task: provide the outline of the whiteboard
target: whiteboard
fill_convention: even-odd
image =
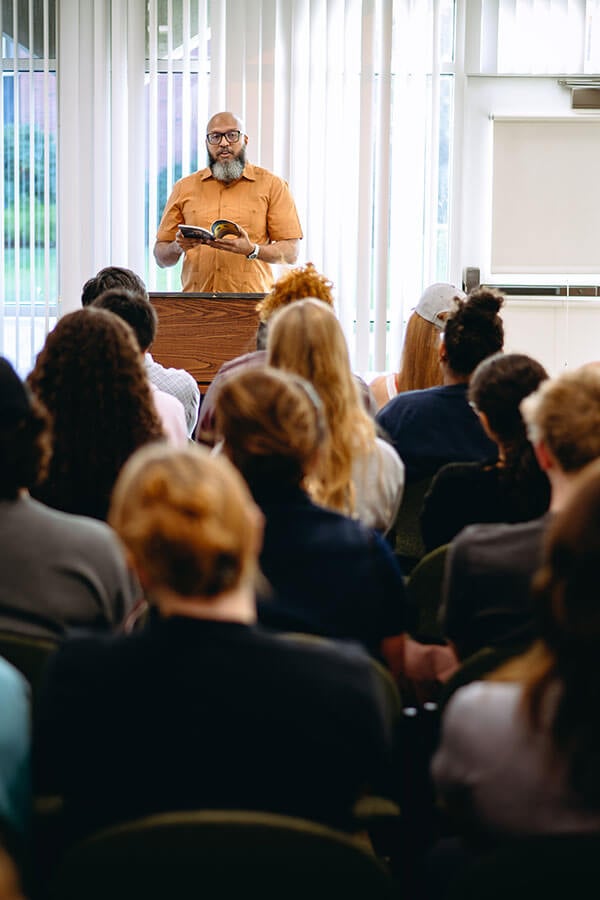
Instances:
[[[493,176],[491,218],[491,269],[493,273],[542,273],[553,274],[600,273],[600,118],[493,118]]]

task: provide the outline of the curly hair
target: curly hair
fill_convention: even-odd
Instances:
[[[56,508],[101,519],[106,517],[111,490],[122,465],[135,449],[150,441],[165,437],[157,415],[142,358],[132,329],[115,315],[105,310],[87,307],[62,317],[47,338],[28,380],[31,389],[49,411],[52,422],[53,454],[47,478],[35,491],[38,498]]]
[[[145,447],[136,452],[124,466],[115,484],[108,519],[151,588],[167,588],[182,597],[213,599],[236,588],[244,578],[250,582],[256,574],[258,546],[257,530],[262,519],[241,476],[226,458],[211,455],[197,444],[178,449],[166,444]]]
[[[246,479],[251,488],[265,480],[273,483],[304,487],[319,448],[325,439],[326,425],[322,403],[311,385],[298,376],[267,366],[263,368],[243,371],[232,375],[222,386],[217,399],[217,430],[224,442],[224,451]]]
[[[320,455],[318,469],[311,480],[310,493],[317,502],[351,516],[355,510],[355,488],[352,476],[353,465],[357,458],[367,456],[374,451],[376,435],[374,422],[366,412],[359,396],[357,387],[351,371],[347,344],[340,324],[330,307],[318,300],[304,299],[283,308],[274,317],[269,327],[268,360],[272,366],[300,375],[312,384],[319,395],[324,407],[329,435]]]
[[[333,307],[333,283],[323,275],[319,273],[312,262],[308,262],[304,265],[290,270],[278,279],[271,290],[257,305],[260,322],[265,323],[280,308],[300,299],[311,297],[322,301]]]
[[[470,293],[465,300],[457,298],[455,307],[446,318],[443,334],[448,366],[456,376],[469,377],[481,360],[503,349],[504,331],[502,320],[498,314],[504,302],[503,295],[495,289],[482,287]]]

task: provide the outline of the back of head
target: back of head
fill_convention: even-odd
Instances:
[[[444,332],[444,343],[448,365],[454,374],[460,377],[468,377],[482,360],[502,349],[504,340],[504,330],[502,320],[498,314],[504,302],[503,296],[496,290],[482,287],[469,294],[465,300],[457,299],[455,309],[451,311],[445,321]]]
[[[253,578],[256,567],[260,516],[242,478],[225,458],[212,456],[206,450],[195,445],[179,448],[164,444],[154,444],[137,451],[123,467],[113,491],[108,520],[122,540],[143,580],[151,588],[167,589],[182,597],[213,599],[238,587],[243,579]]]
[[[587,365],[573,371],[566,372],[555,378],[542,383],[537,391],[522,401],[521,409],[532,443],[543,441],[565,473],[575,473],[600,456],[600,368],[594,365]]]
[[[310,297],[317,299],[333,307],[333,285],[324,275],[320,274],[312,263],[308,262],[304,266],[296,267],[283,274],[276,282],[270,292],[257,304],[257,309],[261,323],[266,323],[277,310],[295,301]]]
[[[356,389],[351,371],[347,344],[340,324],[330,307],[317,299],[306,298],[282,309],[273,317],[269,327],[268,350],[269,365],[298,374],[313,384],[321,396],[329,413],[326,395],[328,391],[340,394],[340,387],[351,393],[353,403],[357,398]],[[338,412],[341,399],[338,395]]]
[[[21,380],[7,359],[0,357],[0,500],[15,500],[21,489],[34,487],[45,475],[50,455],[49,419],[45,410]]]
[[[446,283],[434,283],[425,289],[407,322],[397,380],[397,392],[428,388],[442,383],[442,373],[439,356],[440,335],[447,317],[455,304],[455,298],[465,298],[465,294],[453,285]]]
[[[221,387],[217,400],[217,433],[223,438],[226,452],[229,457],[251,485],[266,481],[272,484],[300,485],[308,472],[314,458],[325,437],[325,424],[320,401],[310,384],[295,376],[269,367],[247,370],[231,375]]]
[[[129,324],[134,332],[140,349],[143,353],[151,346],[156,334],[158,319],[156,311],[148,299],[139,293],[135,293],[124,288],[110,288],[92,301],[92,306],[110,311]]]
[[[164,435],[154,405],[145,369],[134,334],[126,323],[106,310],[88,307],[61,317],[39,353],[28,381],[33,392],[46,407],[52,419],[53,453],[48,480],[62,497],[69,495],[66,503],[45,497],[43,484],[40,496],[63,509],[104,517],[110,489],[121,465],[139,445]],[[87,513],[86,498],[92,503],[99,502],[99,507]]]
[[[110,266],[102,269],[85,283],[82,290],[81,302],[84,307],[89,305],[98,297],[106,291],[113,288],[121,288],[148,299],[147,289],[141,278],[130,269],[114,266]]]
[[[542,365],[527,355],[498,353],[484,359],[474,371],[469,383],[469,400],[479,412],[484,413],[491,429],[496,437],[503,443],[526,440],[526,431],[520,410],[520,402],[539,387],[542,381],[548,380],[548,374]]]

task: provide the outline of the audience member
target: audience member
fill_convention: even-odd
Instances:
[[[194,377],[184,369],[166,368],[154,360],[148,348],[145,348],[145,363],[150,383],[160,390],[176,397],[185,409],[187,433],[190,437],[194,434],[200,403],[200,391]],[[127,290],[149,302],[148,292],[142,279],[130,269],[113,266],[109,266],[102,269],[84,284],[81,298],[82,306],[86,307],[107,290],[115,288]]]
[[[483,461],[496,458],[497,446],[486,434],[475,412],[470,408],[467,395],[469,379],[476,366],[485,358],[503,349],[503,324],[498,314],[503,302],[502,295],[493,289],[481,288],[469,294],[466,300],[457,300],[455,307],[447,316],[440,344],[440,358],[443,375],[443,385],[402,393],[388,402],[377,414],[376,421],[391,438],[396,449],[406,466],[406,482],[414,482],[432,476],[445,464],[455,461]]]
[[[600,695],[600,618],[597,599],[598,561],[600,554],[600,461],[595,461],[570,485],[569,496],[549,526],[541,564],[533,583],[538,639],[526,655],[512,660],[484,682],[475,682],[458,690],[449,702],[443,718],[441,745],[433,763],[433,776],[461,826],[473,826],[496,835],[527,835],[539,833],[597,832],[600,828],[600,721],[596,701]],[[589,427],[597,427],[596,411]]]
[[[46,412],[21,381],[6,359],[0,358],[0,570],[0,628],[35,636],[55,638],[72,629],[106,629],[118,626],[134,604],[139,587],[128,571],[120,546],[111,529],[103,523],[57,511],[34,500],[28,493],[46,473],[50,457],[50,423]]]
[[[271,290],[257,305],[259,321],[256,337],[256,349],[226,362],[222,365],[203,398],[201,411],[196,432],[196,440],[211,445],[215,443],[215,416],[216,400],[219,388],[227,376],[244,368],[265,365],[267,358],[266,346],[268,322],[272,315],[281,308],[293,302],[310,296],[319,299],[333,307],[333,285],[326,277],[317,271],[313,263],[308,262],[304,265],[296,267],[287,271],[276,281]]]
[[[269,367],[234,374],[222,385],[217,406],[217,428],[224,441],[224,451],[245,477],[265,517],[264,545],[260,557],[261,569],[275,593],[259,606],[261,621],[274,627],[358,640],[374,655],[379,655],[382,638],[405,632],[405,595],[402,575],[391,549],[377,533],[339,513],[315,504],[305,491],[327,439],[327,417],[321,401],[311,385],[296,376]]]
[[[90,306],[106,309],[118,316],[130,325],[134,333],[141,352],[144,357],[153,342],[156,334],[158,319],[155,309],[147,298],[123,288],[113,288],[106,291],[94,300]],[[174,395],[158,389],[150,379],[150,385],[155,405],[165,433],[172,443],[182,446],[187,440],[187,430],[185,412],[182,403]]]
[[[62,317],[47,338],[28,380],[31,388],[51,414],[53,451],[47,476],[35,489],[35,496],[48,505],[61,510],[102,519],[106,518],[111,490],[121,466],[133,451],[144,443],[164,437],[136,340],[131,327],[109,311],[88,307]]]
[[[31,812],[30,739],[30,694],[29,687],[24,677],[4,659],[0,657],[0,833],[8,832],[9,838],[13,836],[21,842],[25,841],[29,829]]]
[[[538,518],[519,524],[485,524],[468,526],[451,542],[446,565],[442,619],[444,632],[456,649],[458,657],[463,659],[485,646],[504,647],[518,646],[531,641],[534,631],[530,593],[531,578],[539,563],[543,536],[553,515],[562,509],[571,494],[575,477],[583,467],[600,456],[600,369],[591,364],[541,384],[537,391],[522,401],[521,409],[539,464],[548,476],[551,489],[550,511]]]
[[[122,540],[155,609],[144,627],[132,634],[103,639],[75,639],[63,643],[49,664],[33,741],[38,784],[63,794],[69,835],[160,811],[209,808],[263,810],[301,816],[346,828],[352,827],[352,806],[361,792],[387,770],[392,737],[387,703],[369,657],[355,644],[300,644],[270,633],[256,624],[254,586],[263,520],[243,480],[228,461],[194,445],[181,449],[164,444],[143,448],[125,465],[115,487],[109,519]]]
[[[437,473],[425,498],[421,518],[421,528],[426,551],[449,542],[466,526],[474,523],[527,521],[542,515],[549,508],[550,488],[547,476],[541,469],[529,440],[519,406],[522,399],[534,391],[549,376],[539,363],[525,355],[499,353],[482,361],[471,377],[468,394],[471,407],[476,411],[487,434],[498,445],[498,456],[495,462],[450,463]]]
[[[270,365],[302,376],[311,383],[321,398],[327,423],[327,436],[307,484],[309,492],[315,501],[344,514],[358,518],[366,525],[386,533],[394,521],[401,501],[404,485],[404,466],[391,445],[377,436],[374,422],[362,406],[351,370],[347,344],[340,324],[332,310],[320,301],[310,298],[295,302],[279,311],[271,320],[268,339],[268,358]]]
[[[408,320],[405,331],[399,368],[398,372],[386,373],[378,376],[369,384],[379,410],[391,399],[402,392],[433,387],[442,383],[442,372],[439,355],[440,333],[443,329],[445,319],[456,297],[463,299],[467,296],[453,285],[444,283],[435,283],[426,288]]]

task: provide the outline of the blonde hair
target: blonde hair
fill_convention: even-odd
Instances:
[[[531,394],[522,401],[520,408],[527,427],[529,438],[534,444],[542,439],[565,472],[576,472],[588,463],[600,456],[600,370],[595,365],[589,364],[576,370],[564,373],[556,378],[543,382],[535,393]]]
[[[366,456],[375,449],[375,427],[373,421],[364,410],[350,366],[347,344],[341,327],[332,310],[320,301],[306,298],[278,311],[270,324],[267,348],[269,363],[278,368],[299,374],[314,386],[323,404],[329,433],[319,458],[319,464],[310,483],[310,493],[317,502],[350,515],[355,512],[355,489],[352,477],[353,464],[356,458]]]
[[[437,326],[427,321],[415,311],[409,318],[405,333],[401,358],[398,372],[395,376],[397,391],[401,392],[432,387],[442,384],[442,374],[439,357],[440,339],[441,332]],[[440,319],[448,313],[438,313]]]
[[[216,415],[218,433],[223,438],[225,452],[251,485],[264,477],[274,483],[302,486],[318,451],[325,438],[326,428],[322,405],[318,396],[310,384],[297,376],[269,367],[233,373],[223,385],[218,395]]]
[[[226,458],[211,456],[206,449],[191,444],[183,449],[162,444],[148,446],[135,453],[122,469],[113,492],[108,521],[119,536],[137,567],[144,575],[150,586],[167,588],[183,597],[213,598],[238,587],[242,581],[253,579],[257,564],[257,525],[260,515],[242,478]]]
[[[297,267],[287,272],[277,280],[272,289],[256,306],[260,321],[264,323],[279,309],[297,300],[309,297],[313,297],[322,301],[333,307],[333,283],[323,275],[319,273],[312,262],[308,262],[303,266]]]

